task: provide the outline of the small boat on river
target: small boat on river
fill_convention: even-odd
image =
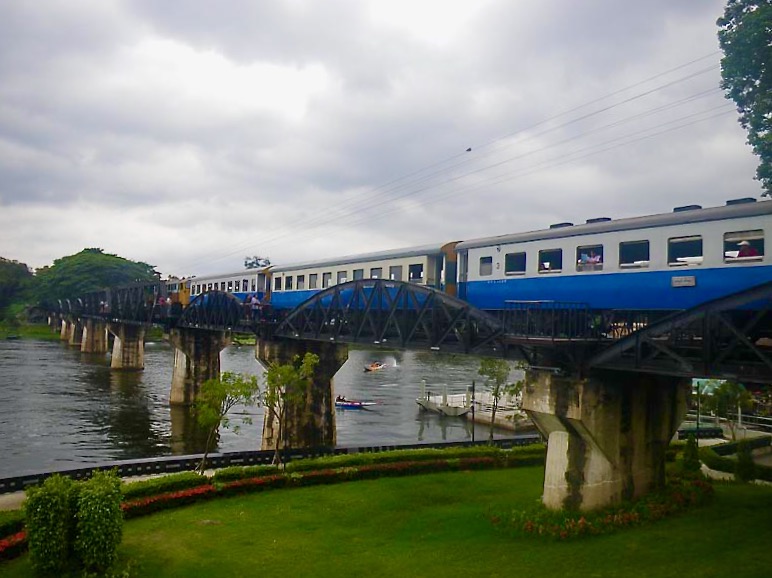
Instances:
[[[367,372],[371,372],[380,370],[385,368],[386,366],[384,363],[380,362],[373,362],[369,364],[364,366],[364,371]]]
[[[349,400],[342,397],[338,397],[335,401],[335,407],[343,409],[364,409],[370,406],[377,405],[377,402],[371,401]]]

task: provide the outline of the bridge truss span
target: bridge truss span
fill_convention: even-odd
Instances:
[[[319,292],[293,310],[276,328],[274,335],[278,337],[347,343],[362,343],[403,348],[418,348],[467,353],[489,353],[504,350],[501,340],[506,330],[495,318],[465,302],[434,289],[412,283],[379,279],[365,279],[339,284]]]
[[[744,291],[708,302],[692,309],[674,314],[618,340],[589,359],[587,364],[590,368],[628,370],[692,377],[704,377],[734,379],[747,382],[772,383],[772,282],[767,282]]]

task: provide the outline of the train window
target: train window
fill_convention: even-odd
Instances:
[[[297,290],[304,290],[305,288],[305,275],[298,275],[297,277],[297,281],[296,286]]]
[[[330,272],[326,272],[322,274],[322,289],[328,288],[331,284],[332,273]]]
[[[345,283],[347,280],[347,272],[345,271],[339,271],[337,274],[337,283],[340,284]]]
[[[383,278],[382,277],[382,270],[381,266],[376,268],[371,268],[370,271],[370,278],[375,279]]]
[[[747,231],[742,231],[725,233],[724,238],[724,262],[736,262],[740,263],[745,262],[762,260],[764,255],[764,235],[763,230],[751,230]]]
[[[360,280],[364,278],[364,270],[362,269],[354,269],[353,272],[353,280]]]
[[[227,290],[230,292],[232,292],[233,288],[233,281],[228,281],[227,284]]]
[[[389,280],[401,281],[403,277],[403,268],[400,264],[396,266],[389,266]]]
[[[253,279],[251,281],[251,290],[253,293],[256,289],[256,281],[257,280]]]
[[[562,269],[562,249],[551,249],[547,250],[540,250],[538,263],[539,265],[539,273],[559,273]]]
[[[413,264],[408,266],[408,278],[410,282],[422,282],[424,274],[423,268],[423,264]]]
[[[318,287],[318,274],[309,274],[309,289],[317,289]]]
[[[650,259],[649,240],[642,240],[640,241],[620,242],[619,247],[619,264],[620,268],[644,268],[649,267]]]
[[[246,279],[242,279],[242,290],[243,292],[247,292],[249,289],[249,281]]]
[[[293,277],[291,276],[286,276],[284,286],[285,290],[292,290],[293,288]]]
[[[589,246],[583,246],[577,247],[576,254],[577,264],[576,269],[580,272],[598,271],[603,269],[603,245],[593,245]]]
[[[526,271],[526,252],[519,252],[517,253],[509,253],[505,255],[505,275],[523,275]]]
[[[222,281],[220,284],[220,289],[221,291],[225,291],[226,284],[225,281]]]
[[[480,257],[479,264],[479,276],[488,276],[492,275],[493,271],[493,257],[490,256]]]
[[[671,266],[688,266],[701,264],[703,260],[703,241],[700,235],[693,236],[672,238],[668,239],[668,264]]]
[[[214,284],[210,283],[208,285],[208,290],[211,291],[213,287],[213,285]]]
[[[276,291],[280,291],[282,286],[282,281],[281,277],[276,277],[274,281],[274,290]]]

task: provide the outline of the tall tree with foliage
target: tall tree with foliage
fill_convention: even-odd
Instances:
[[[32,275],[29,269],[25,264],[10,260],[0,257],[0,319],[3,318],[5,308],[12,302],[28,287],[32,280]]]
[[[153,282],[159,279],[159,275],[152,266],[142,262],[134,262],[115,255],[104,253],[102,249],[88,248],[76,254],[55,260],[52,266],[37,270],[34,286],[35,295],[39,301],[43,302],[76,297],[86,293],[110,287],[140,282]]]
[[[199,466],[199,471],[202,475],[206,468],[206,460],[218,435],[220,427],[229,428],[238,433],[240,426],[232,423],[228,416],[230,410],[237,405],[254,405],[260,401],[260,388],[256,376],[249,376],[225,371],[220,377],[207,380],[202,385],[197,399],[194,405],[197,420],[200,426],[208,431],[204,455]],[[240,422],[248,425],[252,421],[247,417],[243,417]]]
[[[266,372],[265,377],[266,382],[262,400],[267,412],[265,420],[271,420],[274,425],[274,463],[280,466],[283,462],[282,453],[282,448],[286,448],[291,441],[287,432],[288,410],[295,407],[304,401],[308,388],[312,386],[315,367],[319,362],[319,357],[312,353],[306,353],[302,359],[298,356],[294,357],[292,362],[287,364],[272,364]]]
[[[728,0],[723,17],[717,21],[719,42],[724,54],[721,64],[722,81],[721,86],[735,103],[740,114],[739,122],[748,132],[748,142],[760,160],[756,175],[765,190],[764,195],[772,196],[772,96],[772,17],[772,2],[768,0]]]
[[[498,358],[482,358],[478,373],[485,378],[484,385],[490,392],[493,399],[489,433],[489,442],[493,442],[493,430],[500,399],[506,395],[515,396],[522,390],[523,381],[519,381],[512,383],[508,383],[511,367],[508,361]]]
[[[748,410],[752,405],[752,397],[748,391],[741,384],[731,381],[725,381],[718,386],[711,395],[705,398],[704,405],[718,416],[726,419],[726,422],[731,432],[732,440],[736,440],[736,431],[737,423],[731,419],[731,414],[735,414],[738,410]]]

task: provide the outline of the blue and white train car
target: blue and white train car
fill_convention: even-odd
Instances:
[[[458,291],[460,297],[483,309],[494,310],[507,309],[507,301],[548,301],[584,303],[595,309],[681,310],[772,280],[772,257],[766,249],[765,239],[772,238],[772,202],[745,198],[727,201],[726,206],[707,208],[692,205],[677,208],[671,213],[614,220],[604,218],[588,220],[585,224],[560,223],[544,230],[465,241],[456,245],[459,267]]]
[[[268,287],[268,272],[266,267],[262,269],[245,269],[238,272],[194,277],[189,280],[190,293],[191,299],[207,291],[216,290],[229,292],[242,301],[255,294],[262,300]]]
[[[385,279],[403,281],[420,284],[450,292],[455,292],[455,280],[456,276],[454,242],[443,245],[430,245],[392,250],[283,266],[272,266],[271,271],[272,281],[271,304],[274,308],[287,309],[295,307],[316,293],[334,285],[361,279]]]

